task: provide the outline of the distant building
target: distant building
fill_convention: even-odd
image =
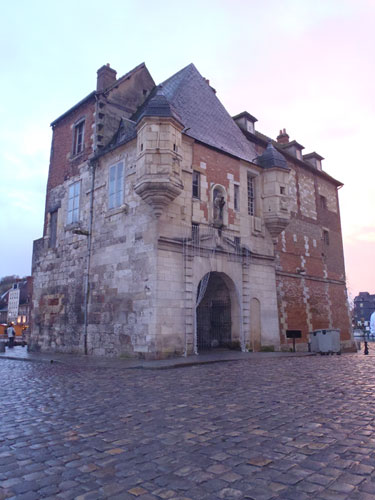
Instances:
[[[13,283],[11,287],[2,294],[0,298],[0,323],[7,323],[11,322],[25,325],[29,324],[30,318],[30,313],[32,301],[32,277],[26,277]]]
[[[369,322],[371,315],[375,310],[375,294],[371,294],[368,292],[360,292],[359,295],[354,298],[354,312],[353,310],[354,325],[357,326],[359,322],[363,323],[364,321]]]
[[[54,121],[43,237],[34,242],[33,259],[34,286],[31,349],[86,353],[95,355],[157,357],[192,354],[218,347],[235,347],[256,350],[289,350],[288,330],[301,332],[296,348],[307,351],[310,330],[340,328],[343,349],[353,347],[346,287],[338,194],[341,183],[322,170],[322,156],[316,153],[302,154],[303,146],[290,139],[284,128],[274,141],[256,130],[257,119],[245,111],[232,118],[217,97],[215,91],[192,63],[159,85],[155,84],[145,65],[141,64],[119,79],[109,65],[99,68],[96,89]]]

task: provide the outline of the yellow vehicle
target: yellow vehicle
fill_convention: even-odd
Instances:
[[[23,346],[23,347],[27,345],[27,334],[26,332],[28,328],[28,325],[22,324],[13,324],[14,330],[15,330],[15,334],[14,345],[19,345]],[[0,324],[0,340],[4,340],[8,342],[7,330],[8,324]]]

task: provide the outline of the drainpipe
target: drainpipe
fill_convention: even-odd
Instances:
[[[95,160],[90,160],[89,165],[91,172],[91,178],[90,201],[89,222],[87,238],[87,245],[86,266],[84,284],[84,354],[87,355],[88,353],[88,347],[87,343],[88,335],[88,314],[89,292],[90,294],[89,285],[89,277],[90,267],[91,253],[92,235],[93,217],[94,195],[95,176],[96,168],[97,164]]]

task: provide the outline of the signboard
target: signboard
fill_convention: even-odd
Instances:
[[[296,338],[300,338],[302,337],[302,333],[301,330],[286,330],[286,337],[289,338],[293,339],[293,352],[296,352],[295,347],[295,340]]]
[[[286,330],[286,337],[289,338],[295,339],[296,338],[301,338],[302,336],[302,334],[300,330]]]

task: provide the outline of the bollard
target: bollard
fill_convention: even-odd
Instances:
[[[365,340],[364,345],[364,354],[367,355],[369,354],[368,344]]]
[[[5,352],[5,342],[1,341],[0,342],[0,352]]]

